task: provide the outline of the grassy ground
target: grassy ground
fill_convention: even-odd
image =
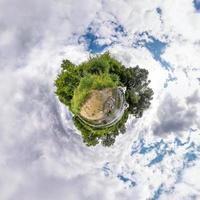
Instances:
[[[118,83],[118,81],[111,78],[109,74],[94,75],[88,74],[88,75],[81,79],[79,86],[78,86],[74,92],[74,95],[71,102],[71,108],[74,113],[77,114],[80,112],[81,107],[89,96],[92,90],[98,90],[106,88],[112,88],[117,87]]]

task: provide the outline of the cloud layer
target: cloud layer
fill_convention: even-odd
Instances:
[[[200,156],[199,130],[200,126],[200,92],[199,88],[200,80],[200,12],[191,0],[177,1],[142,1],[138,0],[122,1],[94,1],[90,0],[78,1],[53,1],[31,1],[19,0],[16,4],[9,0],[1,0],[0,5],[0,105],[1,109],[0,124],[0,199],[5,200],[27,199],[32,200],[54,199],[63,200],[114,199],[120,200],[139,199],[200,199],[200,186],[198,177],[193,174],[199,174]],[[130,118],[127,123],[127,134],[118,137],[114,146],[110,148],[104,148],[100,146],[89,148],[84,145],[78,131],[74,126],[67,108],[60,104],[54,93],[54,81],[59,70],[62,59],[67,58],[76,64],[88,59],[90,53],[102,52],[108,50],[112,55],[128,66],[138,65],[149,70],[149,77],[155,94],[150,108],[140,120]]]

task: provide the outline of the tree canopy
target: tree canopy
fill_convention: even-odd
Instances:
[[[138,118],[142,117],[144,110],[148,109],[153,96],[153,90],[149,87],[148,72],[146,69],[139,68],[139,66],[133,67],[126,67],[120,62],[114,58],[107,52],[103,54],[95,56],[84,62],[79,65],[75,65],[68,60],[63,60],[60,73],[55,81],[56,90],[55,92],[61,102],[67,106],[74,115],[73,119],[75,126],[79,129],[82,134],[84,142],[89,146],[93,146],[101,142],[102,145],[109,146],[115,142],[115,137],[120,133],[125,133],[125,124],[130,114]],[[89,126],[79,119],[78,114],[80,107],[85,100],[92,89],[102,89],[108,87],[112,88],[118,86],[126,87],[125,97],[129,106],[120,120],[115,124],[110,127],[101,128],[101,129]]]

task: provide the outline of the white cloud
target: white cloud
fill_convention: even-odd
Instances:
[[[175,173],[181,166],[186,147],[175,148],[173,142],[179,131],[183,131],[182,140],[187,141],[188,131],[191,126],[196,129],[200,129],[199,118],[199,83],[196,78],[200,77],[199,69],[200,15],[195,12],[192,1],[142,1],[137,0],[123,1],[94,1],[90,0],[80,1],[27,1],[21,0],[16,3],[9,1],[0,1],[0,89],[1,93],[0,100],[1,113],[0,122],[0,199],[4,200],[23,199],[37,200],[48,199],[78,199],[117,199],[121,200],[134,199],[144,199],[152,197],[153,193],[164,181],[168,188],[175,184]],[[77,40],[80,35],[84,34],[89,25],[94,27],[98,36],[103,37],[99,44],[114,42],[114,25],[108,21],[113,21],[123,26],[128,36],[118,35],[117,43],[109,47],[110,53],[128,66],[138,65],[149,70],[149,76],[155,94],[151,107],[140,120],[130,118],[127,124],[127,133],[118,137],[115,145],[108,149],[100,146],[89,148],[84,145],[73,124],[67,109],[59,103],[54,94],[53,81],[57,75],[62,58],[68,58],[77,65],[89,57],[84,45],[78,44]],[[175,157],[165,156],[162,163],[150,168],[146,166],[156,155],[155,150],[145,155],[137,154],[130,156],[133,143],[144,137],[147,144],[152,144],[160,139],[151,133],[155,120],[161,136],[166,131],[162,128],[168,123],[171,130],[173,126],[167,122],[179,123],[179,130],[173,131],[175,135],[169,134],[165,139],[176,152]],[[165,70],[152,56],[150,52],[144,47],[133,48],[131,45],[136,36],[135,33],[147,31],[156,38],[169,42],[162,56],[174,69],[170,71]],[[180,190],[193,187],[190,191],[199,195],[199,186],[198,181],[191,179],[193,169],[199,173],[196,166],[184,172],[183,181],[177,186],[176,190],[181,198],[187,198],[187,194],[181,195]],[[136,188],[130,188],[117,178],[117,174],[122,172],[137,182]],[[102,166],[108,161],[113,174],[108,177],[102,176]],[[177,82],[169,82],[167,89],[163,86],[170,73],[177,78]],[[191,141],[199,141],[199,137],[194,131]],[[157,7],[161,7],[162,13],[160,17],[156,12]],[[131,171],[135,171],[135,175],[130,175]],[[175,199],[173,192],[170,198]],[[168,98],[167,94],[173,97]],[[169,197],[161,196],[165,199]]]

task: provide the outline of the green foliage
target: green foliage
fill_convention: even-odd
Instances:
[[[63,60],[62,65],[61,63],[61,67],[64,71],[65,70],[69,72],[74,72],[75,71],[75,67],[74,69],[75,65],[68,60]]]
[[[61,102],[68,106],[70,106],[71,100],[73,97],[74,91],[78,85],[80,80],[80,78],[75,74],[71,73],[67,71],[62,71],[62,72],[57,78],[55,82],[55,85],[57,89],[56,92],[55,92]]]
[[[82,134],[84,143],[86,143],[87,146],[94,146],[100,142],[104,146],[108,146],[112,145],[115,141],[116,136],[120,134],[121,132],[122,134],[126,132],[125,124],[128,118],[129,113],[127,112],[129,111],[125,111],[121,119],[115,124],[113,126],[101,128],[96,128],[89,126],[83,122],[81,120],[78,116],[74,116],[73,119],[75,125],[79,130],[81,133]]]
[[[93,57],[77,66],[72,63],[68,60],[63,60],[61,67],[61,72],[55,81],[56,90],[55,92],[61,102],[65,104],[73,112],[74,116],[74,122],[77,128],[81,131],[83,138],[84,142],[89,146],[93,146],[97,144],[101,141],[101,144],[105,146],[109,146],[113,144],[117,135],[125,132],[125,123],[128,118],[128,115],[131,114],[138,118],[142,116],[144,111],[149,108],[151,99],[152,101],[153,92],[151,88],[149,88],[148,72],[146,69],[142,69],[137,66],[135,67],[126,67],[120,62],[114,58],[110,56],[111,55],[107,52],[103,54]],[[87,98],[90,93],[92,89],[101,89],[109,87],[113,88],[114,87],[121,86],[126,87],[126,91],[125,96],[126,100],[129,105],[121,120],[114,125],[113,126],[101,129],[95,129],[87,125],[80,120],[78,116],[79,111],[81,106]]]
[[[148,87],[148,86],[150,82],[147,78],[148,78],[148,71],[144,69],[140,69],[138,66],[134,68],[127,68],[126,73],[126,78],[123,79],[123,84],[126,85],[127,89],[126,94],[126,99],[129,104],[129,110],[130,114],[132,114],[136,117],[142,117],[143,113],[144,110],[150,107],[150,100],[152,100],[153,92],[153,90]]]
[[[109,72],[110,64],[109,66],[109,62],[108,58],[111,56],[107,53],[106,53],[102,55],[96,55],[98,56],[89,59],[89,61],[85,62],[80,65],[79,64],[79,69],[83,71],[85,71],[85,73],[96,74],[100,74],[107,73]]]

